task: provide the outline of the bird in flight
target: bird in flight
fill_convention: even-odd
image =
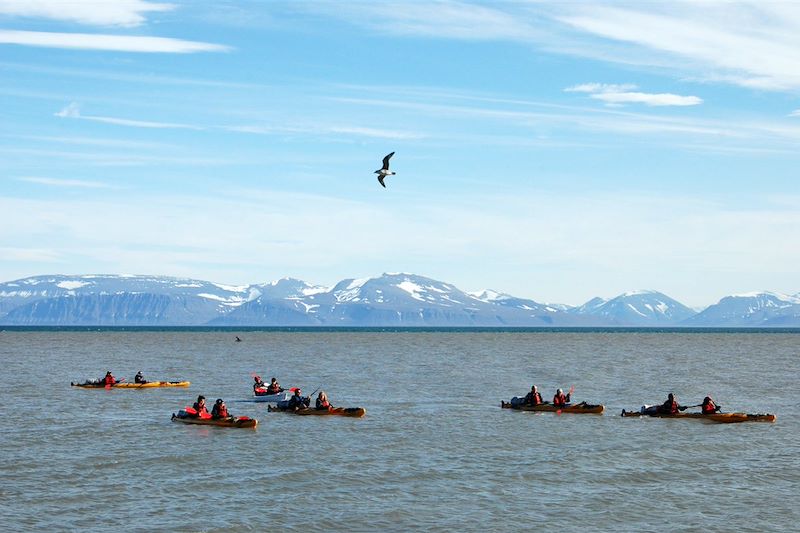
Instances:
[[[395,175],[396,173],[389,170],[389,159],[393,156],[395,152],[391,152],[383,158],[383,164],[381,169],[375,171],[374,173],[378,174],[377,178],[380,184],[385,188],[384,178],[390,175]]]

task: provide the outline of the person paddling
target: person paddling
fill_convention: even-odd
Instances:
[[[686,409],[686,407],[683,407],[678,404],[677,400],[675,400],[673,393],[669,393],[668,398],[662,405],[658,407],[658,412],[661,414],[672,414],[670,415],[678,414],[678,412]]]
[[[316,400],[316,410],[326,410],[330,409],[331,405],[325,392],[321,390]]]
[[[293,396],[289,399],[288,404],[288,409],[306,409],[310,401],[308,398],[303,398],[301,395],[301,391],[298,387],[295,391]]]
[[[718,407],[710,396],[706,396],[703,401],[701,406],[702,414],[713,414],[717,412],[721,409],[719,405]]]
[[[270,394],[277,394],[284,391],[284,390],[280,385],[275,377],[271,377],[271,382],[267,388],[267,392]]]
[[[570,393],[564,394],[562,389],[558,388],[553,398],[553,404],[555,407],[562,408],[566,406],[570,403]]]
[[[212,409],[211,413],[211,417],[215,419],[230,418],[226,405],[222,399],[217,399]]]
[[[113,386],[117,382],[113,375],[112,375],[111,371],[107,371],[105,377],[101,379],[101,382],[105,384],[107,386]]]
[[[209,414],[207,410],[205,397],[203,395],[199,395],[196,402],[192,406],[195,412],[194,417],[202,417]]]
[[[143,378],[143,374],[142,371],[138,371],[136,375],[135,374],[134,382],[137,384],[144,384],[148,382]]]
[[[263,381],[260,376],[256,375],[255,377],[254,375],[254,382],[253,386],[254,392],[255,394],[259,394],[260,392],[264,392],[257,389],[263,389],[266,385]]]
[[[524,401],[524,405],[534,406],[542,404],[543,402],[541,395],[538,391],[537,385],[532,385],[531,390],[525,397]]]

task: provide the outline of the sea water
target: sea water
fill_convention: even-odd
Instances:
[[[800,334],[787,332],[584,331],[0,331],[2,422],[0,429],[0,523],[6,531],[39,530],[322,531],[426,530],[431,531],[796,531],[800,520],[800,392],[798,385]],[[252,373],[310,392],[321,387],[336,406],[367,408],[365,418],[303,417],[267,412],[266,404],[252,402]],[[671,391],[683,405],[699,404],[709,394],[727,411],[778,413],[777,422],[723,425],[694,420],[620,418],[620,411],[663,401]],[[556,389],[574,387],[573,400],[606,405],[604,415],[533,413],[499,409],[500,401],[526,393],[534,383],[549,400]],[[169,421],[172,413],[193,402],[198,394],[225,399],[231,413],[258,418],[257,430],[182,425]],[[139,369],[150,380],[191,380],[191,388],[89,390],[70,387],[69,382],[102,377],[107,370],[130,381]]]

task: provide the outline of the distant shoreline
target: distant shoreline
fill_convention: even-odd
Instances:
[[[207,332],[211,333],[216,332],[233,334],[238,332],[313,333],[701,333],[777,333],[800,334],[800,328],[794,327],[637,327],[626,326],[612,327],[474,327],[405,327],[387,326],[361,327],[343,326],[339,327],[329,326],[300,326],[296,327],[276,326],[96,326],[34,326],[0,325],[0,332]]]

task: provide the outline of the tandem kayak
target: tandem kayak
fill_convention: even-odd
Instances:
[[[135,389],[150,388],[173,387],[187,387],[190,385],[190,381],[152,381],[144,383],[138,383],[120,382],[107,387],[110,388],[118,388]],[[88,381],[83,383],[77,383],[71,382],[71,386],[83,388],[106,388],[106,385],[102,383],[92,381]]]
[[[323,416],[330,415],[350,417],[364,417],[367,411],[361,407],[346,408],[342,407],[332,407],[328,409],[304,408],[306,409],[293,409],[268,406],[268,412],[281,412],[290,413],[303,416]]]
[[[527,405],[511,405],[513,403],[501,401],[501,407],[515,410],[539,412],[556,412],[578,414],[601,414],[604,410],[604,406],[600,404],[587,404],[585,401],[577,404],[570,404],[564,407],[557,407],[549,403],[540,404],[535,406]]]
[[[288,401],[292,395],[287,392],[281,392],[274,394],[261,393],[257,391],[254,394],[254,401],[259,402],[271,402],[275,403],[281,401]]]
[[[711,414],[693,413],[681,413],[671,414],[644,412],[642,410],[634,411],[628,411],[623,409],[621,416],[626,417],[643,417],[666,418],[679,418],[700,419],[713,422],[722,423],[763,422],[773,422],[777,419],[775,414],[759,414],[737,413],[715,413]]]
[[[178,414],[172,414],[172,422],[179,422],[187,424],[203,425],[207,425],[223,427],[246,428],[257,428],[258,420],[247,417],[231,417],[219,419],[190,416],[182,409]]]

